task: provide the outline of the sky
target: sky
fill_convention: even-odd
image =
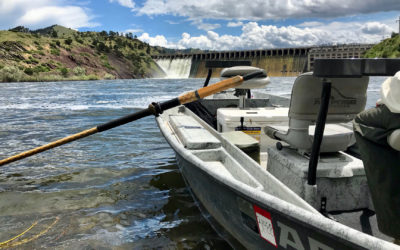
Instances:
[[[328,44],[363,43],[376,43],[385,38],[390,37],[391,33],[399,31],[399,23],[395,21],[400,17],[400,0],[80,0],[0,0],[0,29],[5,30],[20,25],[33,29],[43,28],[55,24],[61,25],[81,31],[112,31],[125,33],[131,32],[141,40],[151,45],[177,49],[196,48],[210,50],[237,50],[298,47]]]

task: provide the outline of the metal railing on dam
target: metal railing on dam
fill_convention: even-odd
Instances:
[[[200,53],[183,53],[169,54],[153,55],[152,57],[155,61],[162,59],[170,59],[170,60],[186,58],[187,59],[191,58],[192,63],[190,71],[190,77],[204,77],[208,74],[205,65],[205,61],[212,60],[250,60],[253,66],[259,67],[265,69],[270,76],[296,76],[304,72],[313,71],[313,60],[319,58],[359,58],[375,44],[348,44],[346,45],[334,45],[292,48],[280,48],[257,50],[229,51],[208,51]],[[214,72],[213,76],[217,77],[220,71],[217,68]]]

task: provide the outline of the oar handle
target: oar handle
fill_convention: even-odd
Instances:
[[[0,166],[25,158],[70,142],[83,138],[96,133],[105,131],[145,117],[154,114],[156,115],[168,109],[184,104],[195,101],[230,88],[233,88],[239,85],[244,81],[258,76],[262,74],[261,70],[242,76],[237,76],[221,81],[217,83],[182,95],[176,98],[160,103],[155,106],[150,104],[148,108],[120,118],[111,121],[98,126],[78,133],[58,140],[42,146],[26,151],[2,160],[0,160]]]

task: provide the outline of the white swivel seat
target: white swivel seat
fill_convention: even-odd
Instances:
[[[321,78],[315,77],[311,72],[300,75],[295,81],[292,90],[291,99],[288,116],[289,116],[289,122],[288,126],[271,126],[265,128],[266,134],[272,138],[283,141],[302,152],[311,152],[314,134],[316,120],[320,106],[321,93],[322,85]],[[369,78],[365,76],[358,78],[331,78],[327,79],[332,85],[330,103],[320,153],[335,152],[345,150],[356,142],[352,129],[339,123],[346,123],[350,121],[360,112],[364,109],[366,102],[366,94]]]
[[[364,109],[366,102],[366,93],[369,77],[347,78],[327,78],[323,80],[331,82],[330,104],[327,113],[326,123],[322,139],[316,174],[316,182],[315,187],[308,184],[309,170],[309,157],[313,143],[315,126],[320,107],[323,79],[312,75],[312,73],[306,73],[298,76],[293,85],[288,115],[290,120],[287,126],[269,126],[264,129],[267,135],[274,139],[286,142],[290,147],[271,147],[267,148],[268,156],[267,170],[315,208],[328,211],[362,209],[370,206],[368,188],[362,161],[344,152],[349,146],[355,143],[355,137],[351,126],[346,126],[356,115]]]

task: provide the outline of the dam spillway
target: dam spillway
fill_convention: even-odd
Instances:
[[[163,58],[155,59],[155,61],[159,67],[163,70],[166,75],[167,78],[189,78],[192,63],[192,59],[191,57],[188,57],[184,58]]]
[[[247,60],[251,61],[251,65],[257,67],[265,69],[269,76],[296,76],[304,72],[313,71],[313,63],[316,58],[360,58],[370,48],[375,44],[350,44],[348,45],[339,45],[291,48],[270,49],[262,50],[232,51],[219,51],[199,53],[183,53],[159,55],[152,56],[153,58],[164,71],[169,78],[203,78],[207,76],[208,69],[204,66],[206,61],[221,60]],[[213,77],[219,77],[221,69],[213,69]],[[167,71],[163,68],[169,68]],[[159,63],[164,64],[162,67]],[[181,77],[176,77],[178,75]]]

